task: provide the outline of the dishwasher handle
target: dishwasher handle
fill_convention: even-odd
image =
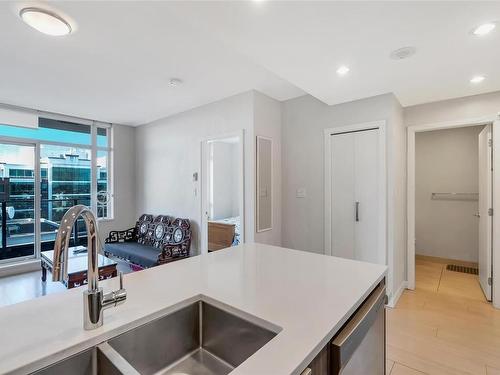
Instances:
[[[332,366],[335,374],[340,373],[340,371],[347,363],[374,323],[378,315],[380,308],[384,308],[386,300],[386,290],[385,285],[380,284],[372,293],[361,306],[354,315],[332,341],[332,351],[333,361]]]

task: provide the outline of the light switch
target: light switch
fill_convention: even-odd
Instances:
[[[298,188],[296,191],[296,198],[305,198],[306,196],[306,189],[302,187],[303,188]]]

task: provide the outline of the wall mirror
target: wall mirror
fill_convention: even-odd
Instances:
[[[267,231],[272,229],[273,221],[273,207],[272,186],[273,182],[272,169],[272,139],[260,136],[257,136],[256,157],[257,155],[257,187],[256,191],[257,213],[257,218],[256,222],[257,228],[257,232]]]

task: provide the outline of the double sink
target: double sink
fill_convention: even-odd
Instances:
[[[35,372],[38,375],[61,375],[65,374],[84,375],[146,374],[195,375],[228,374],[273,338],[278,333],[263,326],[201,299],[173,312],[126,332],[96,346]]]

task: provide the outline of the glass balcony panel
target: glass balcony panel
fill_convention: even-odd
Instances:
[[[0,143],[0,199],[1,203],[0,226],[0,261],[4,261],[24,257],[33,257],[35,253],[35,213],[34,206],[35,190],[34,165],[35,149],[34,145],[25,145],[5,143]]]

